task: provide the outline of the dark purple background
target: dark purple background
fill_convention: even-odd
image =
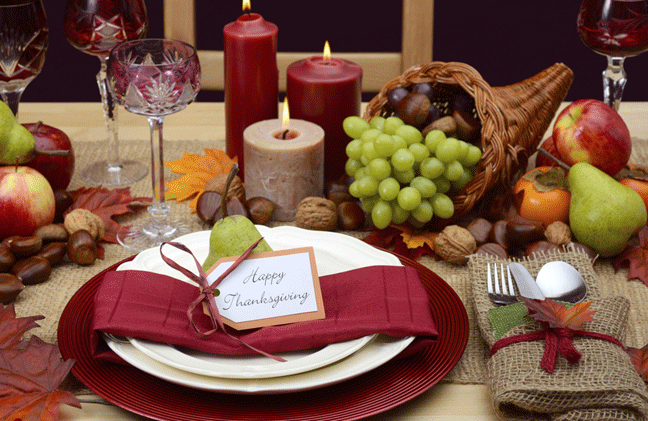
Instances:
[[[535,74],[556,62],[563,62],[575,72],[575,79],[566,99],[602,98],[601,73],[606,65],[606,59],[583,46],[576,32],[576,18],[581,0],[513,1],[509,0],[467,1],[436,0],[435,13],[433,59],[437,61],[460,61],[475,67],[491,86],[501,86],[517,82]],[[401,3],[395,0],[389,2],[334,0],[312,2],[305,0],[252,0],[252,9],[279,26],[278,51],[318,51],[323,48],[324,41],[329,40],[333,53],[345,51],[399,51],[400,45]],[[23,101],[39,102],[60,101],[99,101],[99,96],[94,76],[100,67],[98,59],[75,50],[66,40],[62,32],[62,19],[65,0],[44,0],[50,31],[50,44],[42,73],[26,89]],[[201,49],[222,49],[222,26],[240,16],[241,0],[197,0],[197,13],[199,17],[197,46]],[[624,101],[648,101],[648,54],[626,60],[628,79]],[[163,36],[162,0],[146,0],[150,22],[149,37]],[[222,101],[222,92],[200,91],[198,101]]]

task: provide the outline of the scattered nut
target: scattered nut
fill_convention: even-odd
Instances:
[[[431,104],[429,98],[425,94],[414,92],[409,92],[404,98],[400,100],[397,106],[397,111],[398,115],[405,123],[416,127],[424,124],[429,115]]]
[[[73,199],[71,193],[65,190],[54,190],[55,204],[55,214],[54,223],[62,223],[64,219],[63,215],[66,210],[73,204]]]
[[[425,136],[432,130],[440,130],[445,133],[446,137],[453,137],[456,135],[457,127],[456,121],[450,116],[446,116],[438,119],[433,122],[427,126],[422,130],[422,135]]]
[[[224,194],[229,173],[223,173],[215,176],[206,183],[204,191],[213,191],[220,194]],[[234,176],[230,185],[227,195],[227,200],[231,199],[234,196],[238,197],[242,204],[246,202],[246,193],[242,181],[238,176]]]
[[[24,284],[15,275],[7,273],[2,273],[0,276],[0,303],[7,304],[13,301],[20,293],[24,288]]]
[[[571,238],[572,236],[570,227],[565,223],[561,221],[556,221],[547,226],[544,233],[546,240],[558,246],[562,246],[567,244],[571,242]]]
[[[339,205],[341,203],[347,201],[353,201],[356,199],[348,192],[348,186],[346,178],[337,180],[326,183],[326,198],[334,202]]]
[[[48,260],[52,266],[60,262],[66,254],[67,250],[67,244],[64,242],[52,242],[45,245],[36,255],[44,258]]]
[[[42,239],[43,243],[47,243],[56,241],[59,242],[64,242],[68,240],[69,234],[65,227],[59,224],[49,224],[40,227],[36,229],[32,235],[38,237]]]
[[[81,229],[83,230],[78,230],[71,234],[67,244],[67,256],[71,261],[80,265],[88,265],[94,263],[97,253],[96,244],[92,235],[88,231]]]
[[[274,203],[270,200],[264,197],[254,197],[249,199],[245,202],[249,215],[251,221],[255,224],[264,225],[269,222],[272,217],[274,210]]]
[[[455,110],[452,115],[457,125],[456,134],[458,138],[465,141],[472,142],[477,138],[480,132],[480,128],[481,124],[476,118],[461,110]]]
[[[338,219],[337,206],[333,201],[319,197],[305,197],[298,205],[296,216],[296,225],[301,228],[315,230],[323,230],[328,231],[333,230],[337,227]]]
[[[80,230],[85,230],[90,233],[94,241],[98,241],[102,239],[105,234],[105,230],[103,220],[97,215],[88,210],[79,208],[73,210],[66,215],[64,221],[64,225],[70,236]]]
[[[560,247],[548,241],[541,240],[530,244],[526,247],[525,251],[525,255],[530,259],[535,258],[535,254],[541,255],[547,253],[559,252],[561,249]]]
[[[12,273],[25,285],[32,285],[44,282],[48,279],[51,273],[51,266],[48,260],[40,256],[31,256],[26,259],[18,261],[12,268]]]
[[[476,250],[476,243],[475,239],[468,230],[457,225],[449,225],[443,229],[434,241],[435,251],[442,259],[450,263],[461,265],[465,264],[468,260],[467,256]]]
[[[496,243],[484,243],[476,249],[475,254],[481,254],[493,256],[503,259],[508,259],[509,256],[506,250],[500,245]]]
[[[474,237],[478,246],[488,242],[488,237],[493,225],[491,222],[483,218],[475,218],[466,228]]]
[[[20,236],[22,237],[17,237],[12,240],[9,246],[11,250],[17,258],[31,256],[37,253],[41,248],[43,243],[42,238],[33,236],[29,237],[24,237]]]
[[[341,229],[348,230],[355,230],[361,227],[365,221],[365,215],[363,209],[354,201],[344,201],[338,205],[338,222]]]
[[[11,251],[10,247],[4,244],[0,244],[0,272],[2,273],[6,272],[10,272],[12,267],[16,263],[16,258],[13,252]]]

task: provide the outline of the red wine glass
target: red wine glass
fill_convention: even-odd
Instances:
[[[200,87],[201,68],[196,50],[190,45],[180,41],[165,39],[143,39],[120,44],[111,51],[107,67],[108,85],[115,100],[129,111],[147,117],[150,129],[153,202],[148,208],[150,219],[145,223],[125,228],[118,232],[117,239],[124,246],[132,250],[139,251],[158,246],[162,243],[193,231],[194,227],[189,223],[168,220],[170,209],[165,202],[164,164],[163,153],[163,124],[165,116],[182,110],[195,99]]]
[[[0,6],[0,95],[13,113],[17,116],[20,99],[26,87],[40,72],[44,63],[48,42],[49,30],[47,24],[46,15],[41,0],[4,0]]]
[[[604,102],[618,110],[627,80],[626,73],[623,66],[625,58],[635,56],[648,50],[648,0],[583,0],[577,20],[577,26],[579,35],[584,44],[597,53],[607,56],[608,64],[603,73]]]
[[[120,159],[119,153],[117,109],[106,85],[106,62],[110,50],[117,45],[126,41],[144,38],[148,29],[147,11],[143,0],[67,0],[63,25],[64,32],[68,40],[75,48],[99,58],[101,65],[100,70],[96,77],[101,97],[106,125],[108,149],[105,160],[91,164],[81,172],[81,176],[86,182],[107,186],[128,184],[143,178],[147,172],[146,166],[138,161]]]

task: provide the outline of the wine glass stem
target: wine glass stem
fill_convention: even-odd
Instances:
[[[611,107],[618,111],[619,107],[627,80],[625,71],[623,66],[624,62],[624,57],[608,57],[608,65],[606,69],[603,73],[604,102]]]
[[[151,150],[153,200],[152,204],[148,207],[148,211],[152,217],[151,228],[157,227],[158,232],[162,232],[167,229],[163,228],[167,225],[167,216],[170,210],[169,206],[165,202],[164,166],[163,149],[163,127],[164,117],[158,117],[150,116],[148,120],[150,128]]]
[[[121,170],[119,156],[118,131],[118,126],[117,113],[118,109],[108,87],[107,72],[107,57],[100,57],[101,67],[99,72],[96,77],[102,101],[107,135],[107,145],[108,149],[106,159],[109,171],[117,171]]]
[[[23,88],[16,90],[4,91],[0,93],[2,99],[9,107],[13,113],[17,120],[18,117],[18,108],[22,94],[25,88]]]

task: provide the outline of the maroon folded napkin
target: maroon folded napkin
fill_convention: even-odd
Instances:
[[[420,336],[417,350],[437,339],[438,332],[430,310],[430,301],[415,269],[407,266],[373,266],[319,277],[326,316],[322,319],[239,331],[226,327],[228,332],[247,344],[269,353],[274,353],[314,348],[378,333],[395,337]],[[231,338],[223,330],[206,337],[198,334],[188,319],[187,309],[199,293],[198,287],[168,276],[144,271],[126,270],[107,272],[95,296],[92,323],[96,357],[113,361],[119,361],[99,337],[98,332],[150,340],[223,355],[249,354],[253,351]],[[198,306],[193,318],[197,328],[204,331],[212,329],[211,319]]]

